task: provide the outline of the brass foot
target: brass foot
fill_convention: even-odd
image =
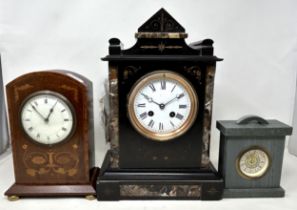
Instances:
[[[87,195],[84,197],[88,200],[93,200],[97,198],[93,195]]]
[[[9,196],[8,195],[8,200],[11,201],[15,201],[19,200],[19,196],[13,195]]]

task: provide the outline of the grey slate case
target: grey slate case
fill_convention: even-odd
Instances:
[[[285,136],[292,134],[292,127],[289,126],[277,120],[265,120],[262,118],[255,116],[246,116],[237,121],[217,121],[217,127],[221,132],[220,139],[219,172],[223,177],[225,182],[224,197],[230,198],[243,197],[284,197],[284,190],[280,187],[280,183],[283,157],[285,140]],[[270,161],[270,165],[266,172],[262,177],[251,179],[242,176],[237,169],[237,161],[241,153],[250,148],[259,148],[263,150],[268,154]]]

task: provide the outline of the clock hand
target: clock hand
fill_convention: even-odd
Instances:
[[[177,96],[175,97],[163,105],[165,106],[177,99],[178,97]]]
[[[177,98],[178,99],[179,99],[184,96],[184,93],[182,93],[178,95]]]
[[[36,113],[44,120],[47,120],[45,118],[37,109],[32,103],[31,106]]]
[[[143,93],[141,93],[142,97],[143,95],[144,97],[145,98],[149,101],[151,98],[145,94]]]
[[[53,112],[56,105],[58,101],[59,100],[57,100],[54,105],[53,105],[49,111],[49,113],[45,119],[46,122],[50,121],[49,120],[49,118]]]
[[[150,104],[151,102],[157,104],[159,107],[160,105],[160,104],[154,101],[152,98],[147,95],[143,93],[141,93],[141,95],[145,96],[143,97],[147,99]]]
[[[183,95],[184,97],[184,93],[182,93],[178,95],[177,96],[170,100],[166,103],[163,105],[165,106],[177,99],[180,99]]]

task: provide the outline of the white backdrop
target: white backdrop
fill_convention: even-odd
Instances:
[[[212,159],[217,159],[218,151],[219,134],[215,127],[215,121],[225,119],[236,119],[246,114],[256,114],[266,118],[275,118],[291,125],[294,102],[297,62],[297,1],[291,0],[274,1],[270,0],[230,0],[226,1],[202,0],[91,0],[0,0],[0,46],[5,84],[19,76],[30,71],[52,69],[64,69],[71,70],[84,75],[93,81],[94,89],[95,127],[100,128],[99,99],[104,93],[103,82],[107,76],[107,63],[99,59],[107,54],[108,40],[112,37],[119,37],[127,49],[135,43],[134,34],[139,26],[158,10],[163,7],[185,27],[189,36],[187,43],[208,38],[214,39],[215,54],[226,60],[218,63],[215,84],[213,126],[212,135]],[[106,147],[102,128],[95,130],[97,165],[101,164]]]

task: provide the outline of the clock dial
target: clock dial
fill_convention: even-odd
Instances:
[[[133,125],[140,133],[149,138],[155,140],[164,141],[169,140],[181,135],[189,129],[194,121],[197,113],[198,105],[198,101],[196,93],[188,81],[178,74],[168,71],[156,71],[156,72],[146,75],[137,82],[130,95],[128,104],[129,110],[128,110],[131,121]]]
[[[39,143],[49,145],[55,144],[60,142],[64,140],[69,137],[73,130],[74,124],[74,116],[72,107],[68,100],[60,94],[50,91],[42,91],[33,94],[27,99],[22,107],[21,112],[21,122],[23,129],[28,136],[33,140]]]
[[[239,158],[238,163],[238,167],[240,174],[247,178],[257,178],[261,177],[265,174],[269,167],[270,163],[268,154],[263,150],[259,148],[254,148],[252,149],[246,150]]]

